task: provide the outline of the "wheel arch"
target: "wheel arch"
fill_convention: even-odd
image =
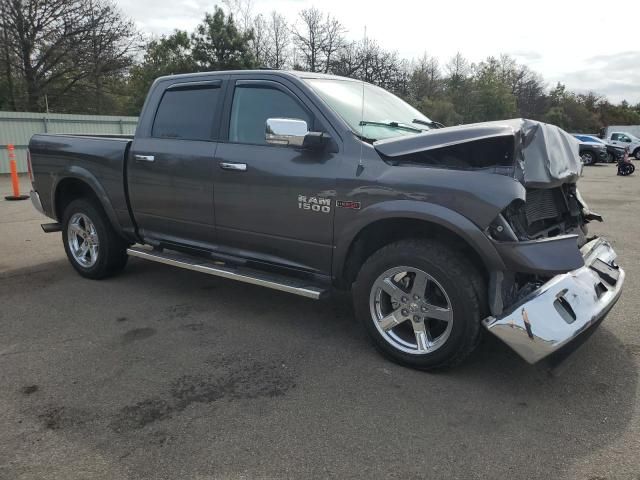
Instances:
[[[337,288],[349,289],[355,279],[360,268],[368,256],[385,245],[398,240],[414,237],[436,238],[462,250],[487,278],[490,271],[503,270],[505,266],[492,243],[480,229],[468,219],[456,212],[441,206],[424,202],[398,200],[370,207],[362,212],[367,214],[361,221],[350,224],[338,240],[334,258],[334,277]],[[375,211],[365,211],[371,209]]]
[[[116,213],[106,192],[95,176],[85,169],[78,167],[73,167],[58,178],[52,191],[52,203],[56,219],[61,223],[65,207],[72,201],[78,198],[90,198],[97,202],[107,216],[115,231],[121,234],[121,227],[117,219]]]

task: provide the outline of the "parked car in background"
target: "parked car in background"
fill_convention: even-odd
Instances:
[[[608,161],[607,146],[604,142],[597,138],[589,135],[573,134],[573,135],[579,142],[579,153],[584,165],[591,165],[599,162]]]
[[[610,138],[612,133],[619,132],[624,132],[631,135],[636,137],[640,137],[640,125],[610,125],[601,129],[598,137],[602,139],[606,139]]]
[[[640,161],[640,138],[637,137],[630,133],[625,132],[621,131],[616,131],[611,133],[606,139],[608,143],[616,147],[624,148],[628,147],[631,155]]]
[[[608,163],[612,163],[618,160],[624,153],[624,147],[617,147],[608,143],[594,135],[580,134],[572,134],[582,143],[590,143],[604,146],[606,150],[606,160]]]

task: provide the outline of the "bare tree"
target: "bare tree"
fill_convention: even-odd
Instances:
[[[302,10],[299,15],[303,25],[299,29],[297,25],[293,27],[293,39],[296,46],[305,58],[306,67],[309,71],[314,72],[319,71],[320,67],[324,36],[323,14],[314,7]]]
[[[88,77],[92,84],[95,102],[95,113],[103,113],[103,102],[105,94],[104,87],[105,82],[122,75],[133,63],[132,53],[137,50],[142,42],[141,36],[137,33],[131,20],[123,18],[114,4],[109,1],[101,1],[90,0],[90,18],[91,26],[89,42],[90,48],[86,50],[88,71]]]
[[[471,73],[471,69],[468,61],[464,58],[460,52],[457,52],[450,60],[446,65],[445,69],[449,77],[466,78]]]
[[[327,14],[324,26],[324,40],[321,45],[321,50],[324,56],[324,73],[328,73],[330,69],[333,56],[338,50],[342,48],[345,43],[344,36],[346,30],[339,20]]]
[[[251,49],[257,66],[260,67],[268,66],[269,59],[271,55],[271,51],[272,47],[269,41],[269,31],[267,23],[262,14],[258,14],[252,21],[252,29],[253,35],[251,41]]]
[[[5,6],[4,2],[0,2],[0,13],[1,17],[0,19],[2,31],[0,38],[2,49],[2,57],[6,86],[6,93],[9,106],[12,110],[16,110],[16,103],[14,85],[12,63],[12,54],[9,46],[7,29],[6,25]]]
[[[246,33],[253,28],[254,17],[253,14],[253,0],[223,0],[223,4],[227,7],[227,13],[232,15],[236,20],[237,27],[242,33]]]
[[[318,9],[312,7],[308,9],[303,9],[299,15],[302,26],[293,26],[293,40],[295,45],[305,58],[305,67],[311,72],[326,72],[330,70],[332,57],[344,44],[344,34],[346,30],[338,20],[328,14],[326,16]]]
[[[360,79],[377,85],[402,94],[405,71],[403,63],[396,52],[384,50],[377,42],[366,39],[361,41],[350,43],[342,46],[331,63],[331,70],[334,74]]]
[[[268,41],[270,45],[270,49],[268,63],[270,67],[277,69],[283,69],[289,60],[289,29],[285,17],[274,10],[271,12],[267,26],[268,30]]]
[[[53,90],[58,95],[64,95],[78,84],[93,75],[97,78],[113,71],[122,69],[120,62],[131,52],[131,45],[125,40],[134,32],[132,24],[123,21],[114,5],[107,1],[99,0],[88,2],[81,0],[0,0],[4,14],[7,42],[13,69],[20,74],[24,86],[27,108],[34,111],[40,109],[43,96]]]
[[[413,99],[420,101],[424,98],[433,98],[440,93],[443,85],[441,80],[441,76],[438,59],[424,53],[422,57],[416,63],[411,74],[410,85],[410,93]]]

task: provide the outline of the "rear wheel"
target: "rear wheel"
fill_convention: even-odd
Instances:
[[[480,332],[480,321],[485,311],[484,306],[483,280],[475,267],[461,255],[440,243],[428,240],[404,240],[386,246],[371,256],[362,267],[353,288],[354,303],[356,314],[377,348],[388,357],[401,364],[420,369],[431,369],[449,367],[460,363],[477,345]]]
[[[633,156],[638,160],[640,160],[640,147],[636,148],[634,152],[633,151]]]
[[[64,210],[62,235],[65,251],[70,262],[76,271],[86,278],[99,279],[115,274],[124,268],[128,258],[126,253],[127,243],[116,233],[101,207],[89,199],[81,198],[70,202]]]
[[[635,166],[630,162],[623,162],[619,164],[618,169],[618,174],[622,176],[627,176],[633,174],[635,170]]]

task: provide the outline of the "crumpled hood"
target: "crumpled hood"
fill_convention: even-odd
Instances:
[[[400,157],[434,149],[499,137],[513,136],[515,140],[514,164],[514,176],[527,186],[550,188],[566,183],[576,183],[581,173],[582,165],[579,155],[579,143],[573,136],[556,126],[528,119],[512,119],[506,120],[464,125],[433,130],[420,134],[376,141],[373,145],[380,154],[392,158]]]

